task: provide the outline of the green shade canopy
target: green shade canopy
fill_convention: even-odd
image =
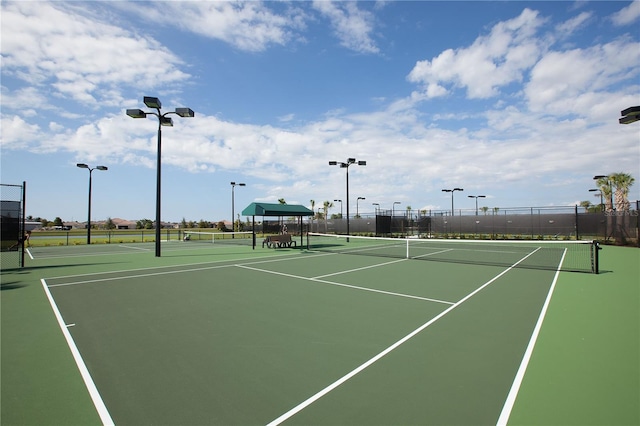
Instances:
[[[306,207],[299,205],[272,203],[259,203],[253,202],[242,211],[242,216],[313,216],[314,212]]]

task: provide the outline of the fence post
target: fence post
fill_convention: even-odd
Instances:
[[[578,207],[576,204],[575,209],[575,224],[576,240],[580,240],[579,233],[579,218],[578,211]]]

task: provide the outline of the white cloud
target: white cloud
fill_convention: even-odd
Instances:
[[[427,96],[432,97],[442,96],[446,93],[445,84],[466,89],[468,98],[486,98],[498,95],[500,87],[523,79],[523,72],[536,62],[542,51],[541,41],[533,36],[544,21],[535,10],[525,9],[517,18],[495,24],[489,35],[479,37],[471,46],[454,50],[450,48],[431,60],[418,61],[407,77],[409,81],[425,85]]]
[[[630,3],[630,4],[611,16],[613,23],[618,26],[622,26],[629,25],[636,21],[640,18],[640,1],[636,0]]]
[[[284,45],[295,36],[297,30],[304,28],[304,14],[297,8],[289,7],[285,14],[279,15],[264,6],[262,2],[257,1],[243,2],[221,1],[201,1],[199,2],[162,2],[162,7],[153,7],[153,5],[131,2],[117,2],[116,6],[136,13],[141,17],[150,21],[181,28],[185,30],[211,38],[221,40],[242,50],[256,52],[263,51],[273,44]]]
[[[356,2],[337,2],[322,0],[317,0],[313,2],[313,7],[330,20],[337,36],[340,41],[342,46],[360,53],[378,53],[379,49],[371,37],[374,25],[374,16],[369,12],[358,9]]]
[[[543,56],[531,71],[531,77],[525,88],[525,92],[531,111],[563,115],[564,114],[584,114],[588,112],[584,107],[582,100],[586,98],[592,98],[594,93],[607,88],[620,81],[630,78],[637,69],[637,65],[640,61],[640,44],[622,39],[602,45],[598,45],[585,49],[576,49],[565,51],[552,51]],[[619,53],[626,52],[625,56]]]
[[[2,2],[2,47],[3,73],[13,76],[37,87],[54,88],[58,95],[86,105],[105,104],[123,98],[119,93],[122,86],[134,84],[142,89],[161,85],[170,85],[184,80],[189,76],[177,68],[182,64],[178,58],[154,40],[138,36],[115,26],[97,21],[81,8],[60,3],[36,2]]]
[[[557,33],[562,37],[566,37],[572,34],[577,30],[583,27],[592,17],[592,13],[588,12],[582,12],[577,16],[562,23],[557,25],[556,28]]]

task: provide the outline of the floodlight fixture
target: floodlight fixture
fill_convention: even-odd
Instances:
[[[160,124],[163,126],[169,127],[173,127],[173,122],[171,117],[161,116],[160,119]]]
[[[194,117],[195,115],[194,111],[189,108],[176,108],[175,111],[176,114],[181,117],[185,118],[190,117]]]
[[[87,164],[81,163],[77,163],[77,167],[82,168],[87,168],[88,170],[89,166]]]
[[[633,106],[621,111],[622,117],[618,119],[620,124],[629,124],[636,121],[640,121],[640,106]]]
[[[337,161],[329,161],[329,165],[336,165],[338,164]]]
[[[144,104],[148,107],[150,108],[161,109],[161,101],[156,97],[151,97],[145,96],[143,99]]]
[[[126,112],[127,115],[133,118],[146,118],[146,113],[140,109],[127,109]]]

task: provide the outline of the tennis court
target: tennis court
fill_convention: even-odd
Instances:
[[[44,247],[30,250],[30,266],[40,265],[40,285],[76,360],[102,423],[131,424],[483,424],[506,423],[534,340],[559,273],[549,268],[518,267],[536,253],[527,249],[510,260],[510,266],[484,265],[454,262],[422,262],[411,259],[297,249],[253,249],[247,245],[172,243],[163,243],[163,258],[154,258],[151,244]]]

